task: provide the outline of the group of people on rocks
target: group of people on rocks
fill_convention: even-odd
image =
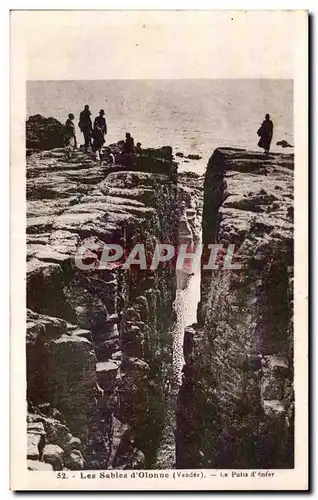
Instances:
[[[84,148],[87,149],[91,148],[97,159],[100,159],[101,151],[104,145],[107,132],[107,125],[105,117],[105,112],[102,108],[92,124],[91,113],[89,105],[85,105],[84,109],[80,113],[78,125],[84,137]],[[263,149],[265,154],[268,156],[273,135],[273,123],[270,119],[270,115],[266,113],[265,118],[257,132],[259,138],[258,146]],[[70,112],[64,128],[64,136],[69,158],[73,149],[77,147],[75,124],[74,123],[75,116]],[[129,163],[135,155],[141,153],[141,143],[138,142],[135,148],[133,137],[127,131],[122,153],[122,160]],[[114,161],[114,155],[110,153],[113,163]]]
[[[84,149],[92,148],[93,154],[94,152],[98,158],[105,141],[105,137],[107,133],[107,125],[105,117],[105,112],[102,108],[99,112],[99,115],[95,118],[94,123],[92,123],[91,116],[91,112],[88,105],[85,105],[84,110],[80,113],[78,125],[84,137]],[[76,132],[74,121],[75,117],[71,112],[65,124],[64,133],[65,142],[70,154],[73,149],[77,147]]]
[[[85,105],[79,116],[78,126],[83,134],[84,140],[84,148],[87,150],[91,148],[97,159],[100,159],[102,149],[105,143],[107,132],[107,124],[105,116],[105,112],[102,108],[99,112],[99,115],[95,118],[93,124],[91,118],[91,112],[88,105]],[[65,143],[69,156],[71,156],[72,150],[77,147],[76,132],[74,121],[75,117],[72,113],[70,113],[64,127],[64,135]],[[122,153],[123,158],[129,159],[137,153],[141,153],[141,143],[138,142],[135,148],[134,140],[130,133],[127,132],[126,135]],[[114,156],[110,151],[109,153],[110,158],[114,164]]]

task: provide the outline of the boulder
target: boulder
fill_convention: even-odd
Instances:
[[[118,365],[109,359],[108,361],[104,362],[97,362],[96,367],[97,381],[101,388],[107,392],[111,391],[114,388],[118,371]]]
[[[91,419],[91,415],[95,404],[94,391],[96,384],[96,356],[92,344],[84,337],[71,336],[63,334],[59,339],[54,339],[50,344],[46,346],[48,389],[50,395],[52,406],[58,407],[65,419],[71,432],[80,438],[88,432],[87,426]]]
[[[39,447],[41,439],[41,435],[28,432],[27,435],[27,458],[30,459],[35,460],[39,460],[40,456]]]
[[[64,128],[63,124],[53,117],[46,118],[38,114],[36,115],[30,116],[26,122],[26,148],[36,150],[48,150],[56,148],[62,148],[64,145],[64,139],[63,134]]]
[[[57,445],[64,449],[67,443],[72,439],[72,435],[68,427],[57,420],[53,418],[45,418],[44,424],[47,436],[48,442],[52,444]]]
[[[286,140],[283,140],[279,141],[275,144],[284,148],[290,147],[294,147],[293,146],[289,144]]]
[[[70,454],[65,457],[65,465],[68,469],[73,470],[80,470],[84,469],[85,462],[81,452],[77,449],[74,449]]]
[[[64,451],[60,446],[51,444],[49,444],[44,447],[43,451],[43,455],[42,457],[44,462],[51,464],[54,470],[62,470],[63,468],[63,461]]]
[[[109,340],[104,341],[96,345],[95,349],[96,351],[97,356],[100,361],[106,361],[111,358],[113,353],[117,352],[119,349],[119,337],[117,336]]]
[[[203,157],[198,154],[188,154],[186,158],[193,160],[198,160],[203,159],[201,158]]]
[[[67,453],[71,452],[74,450],[81,450],[82,444],[80,439],[76,437],[72,436],[70,440],[66,442],[65,443],[63,447]]]
[[[46,433],[44,429],[44,425],[42,421],[32,421],[34,422],[29,422],[27,426],[27,432],[30,433],[41,435],[45,435]]]

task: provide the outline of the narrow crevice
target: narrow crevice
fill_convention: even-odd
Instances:
[[[260,158],[248,152],[231,149],[214,151],[205,174],[203,218],[202,223],[204,245],[216,243],[226,246],[234,243],[239,255],[242,270],[234,271],[222,269],[202,272],[200,303],[198,309],[198,324],[185,330],[183,382],[178,396],[176,453],[178,468],[293,468],[293,349],[292,248],[293,228],[290,219],[290,193],[292,189],[292,173],[275,173],[270,183],[263,173],[259,173],[259,187],[249,176],[250,172],[262,172]],[[278,204],[275,189],[276,176],[286,183],[286,196],[282,195]],[[272,155],[267,163],[274,166],[280,155]],[[240,184],[237,176],[230,175],[232,171],[241,172]],[[262,220],[255,219],[257,213],[262,213]]]

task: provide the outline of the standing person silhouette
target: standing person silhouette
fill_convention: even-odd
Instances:
[[[127,166],[131,166],[132,165],[134,161],[135,151],[134,140],[130,133],[127,132],[123,147],[123,149],[121,153],[121,163]]]
[[[89,109],[89,105],[85,105],[84,110],[80,113],[78,126],[83,134],[84,138],[84,147],[87,149],[90,145],[91,147],[91,137],[93,129],[92,124],[91,117],[91,113]]]
[[[64,128],[64,142],[66,147],[66,151],[68,159],[70,159],[72,155],[73,151],[77,146],[76,136],[75,129],[74,120],[75,116],[71,113],[70,113],[67,120],[66,121]]]
[[[94,121],[93,134],[93,144],[92,148],[94,153],[96,153],[96,156],[99,160],[102,147],[105,142],[105,136],[107,133],[107,127],[106,120],[104,117],[105,113],[103,109],[99,111],[99,116],[96,117]]]
[[[273,123],[270,119],[270,115],[266,113],[265,118],[265,120],[263,121],[261,126],[257,132],[257,133],[260,137],[258,144],[259,147],[264,149],[264,154],[269,154],[270,146],[273,134]]]
[[[134,154],[135,150],[134,144],[134,140],[130,133],[127,132],[125,136],[126,137],[124,147],[124,151],[128,154]]]

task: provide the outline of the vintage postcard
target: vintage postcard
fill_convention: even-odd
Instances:
[[[11,11],[11,239],[12,243],[11,358],[11,489],[22,490],[308,490],[307,270],[308,82],[308,15],[306,11],[135,11],[22,11]]]

